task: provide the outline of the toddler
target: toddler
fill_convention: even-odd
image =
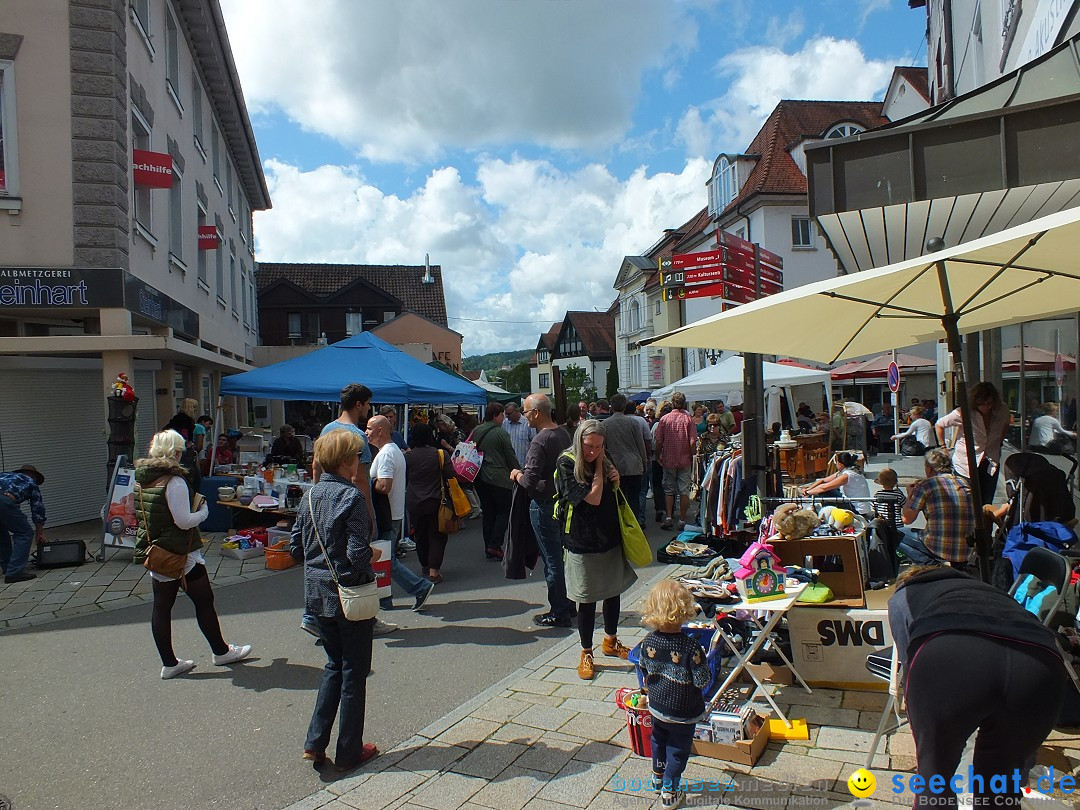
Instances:
[[[877,517],[891,523],[898,531],[903,529],[902,509],[906,502],[906,495],[897,487],[898,479],[896,472],[888,467],[884,467],[880,472],[875,480],[883,488],[874,495],[874,511]]]
[[[707,713],[702,691],[712,678],[704,649],[696,640],[682,632],[682,623],[696,616],[698,609],[689,590],[675,580],[663,580],[651,590],[643,610],[643,623],[653,631],[642,641],[638,663],[649,698],[649,709],[652,716],[652,765],[654,777],[661,785],[661,803],[663,808],[676,808],[682,802],[684,794],[679,785],[689,757],[696,723]]]

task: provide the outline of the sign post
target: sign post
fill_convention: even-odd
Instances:
[[[892,349],[892,358],[888,370],[888,382],[891,393],[891,401],[893,409],[894,435],[899,434],[899,398],[898,393],[900,386],[900,374],[898,366],[896,362],[896,350]],[[899,454],[899,440],[894,440],[894,453]]]

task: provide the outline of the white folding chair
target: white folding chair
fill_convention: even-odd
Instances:
[[[900,679],[900,665],[898,656],[894,648],[890,647],[867,655],[866,668],[871,674],[888,682],[888,697],[876,730],[866,762],[865,768],[870,769],[882,738],[886,734],[896,730],[907,724],[907,720],[900,715],[903,702],[902,689]],[[886,722],[891,714],[895,719],[895,725],[886,731]]]

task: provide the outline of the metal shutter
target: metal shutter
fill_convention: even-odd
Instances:
[[[160,428],[157,418],[155,388],[155,371],[136,371],[133,387],[139,399],[138,410],[136,416],[136,435],[135,458],[146,456],[153,436]]]
[[[104,394],[101,372],[96,370],[5,370],[0,387],[0,435],[3,469],[9,471],[27,463],[35,465],[47,478],[42,490],[47,516],[47,526],[56,526],[100,518],[100,512],[105,500],[107,481],[106,463],[108,456],[105,432]]]

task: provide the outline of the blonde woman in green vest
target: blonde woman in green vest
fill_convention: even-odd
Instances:
[[[135,513],[138,519],[135,562],[143,563],[150,545],[155,544],[168,552],[187,556],[182,578],[175,579],[151,571],[154,599],[151,623],[153,637],[162,661],[161,679],[169,679],[195,668],[195,662],[176,658],[172,647],[171,614],[179,590],[183,588],[194,605],[199,627],[212,648],[214,665],[223,666],[245,658],[251,651],[251,645],[238,646],[227,644],[222,637],[210,582],[201,551],[202,544],[198,526],[208,515],[208,508],[200,495],[198,508],[193,511],[195,493],[191,485],[189,471],[180,465],[179,460],[186,447],[186,439],[175,430],[165,430],[153,436],[148,457],[136,461]]]

